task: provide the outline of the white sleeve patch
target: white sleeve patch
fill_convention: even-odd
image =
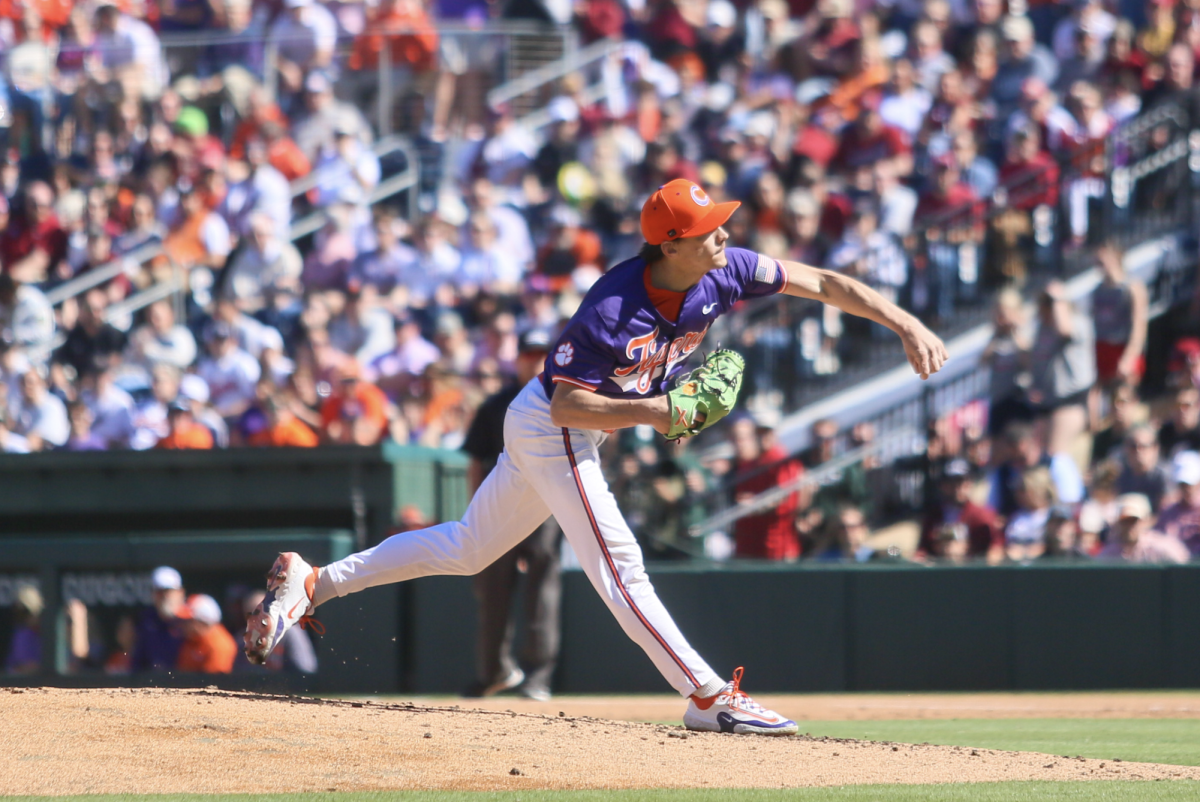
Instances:
[[[763,254],[758,254],[758,259],[754,277],[756,281],[764,283],[772,284],[776,283],[777,263],[774,259]]]

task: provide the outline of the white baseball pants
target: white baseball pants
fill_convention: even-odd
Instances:
[[[473,575],[518,544],[553,514],[579,559],[585,573],[625,631],[645,651],[669,683],[684,696],[721,680],[690,646],[658,598],[646,574],[641,550],[608,488],[599,463],[598,445],[607,437],[603,432],[560,428],[551,424],[548,399],[537,377],[524,388],[507,412],[504,426],[505,452],[475,495],[461,521],[443,523],[430,528],[397,534],[376,546],[326,566],[325,571],[339,597],[371,587],[432,575]]]

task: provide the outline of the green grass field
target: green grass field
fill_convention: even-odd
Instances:
[[[911,743],[925,743],[966,746],[1013,751],[1031,751],[1059,755],[1200,766],[1200,719],[951,719],[947,720],[920,720],[800,722],[801,730],[817,736]]]
[[[1073,802],[1193,802],[1200,798],[1200,781],[1174,782],[1025,782],[897,786],[868,785],[827,788],[780,790],[733,790],[729,789],[662,791],[562,791],[329,793],[239,796],[164,795],[129,797],[102,795],[56,798],[73,802],[113,802],[130,799],[140,802],[301,802],[765,802],[779,800],[783,802],[961,802],[1027,802],[1031,800],[1049,800]],[[7,797],[6,801],[28,799],[44,802],[47,798]]]

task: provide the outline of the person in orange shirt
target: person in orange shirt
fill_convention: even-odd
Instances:
[[[271,122],[276,123],[286,130],[290,123],[287,117],[263,87],[256,87],[249,95],[247,116],[236,126],[230,146],[230,157],[239,160],[246,159],[246,143],[252,138],[265,136],[263,128],[265,124]]]
[[[158,441],[156,447],[162,449],[212,449],[214,444],[212,434],[209,429],[193,419],[190,403],[187,398],[179,397],[168,406],[169,433]]]
[[[316,447],[319,443],[319,438],[309,427],[288,410],[282,399],[272,396],[265,399],[264,408],[268,421],[268,426],[250,436],[248,443],[252,446],[295,447]]]
[[[392,67],[405,67],[414,71],[427,71],[434,66],[439,40],[438,34],[420,0],[383,0],[373,20],[367,23],[366,32],[356,37],[348,65],[354,70],[374,70],[378,65],[385,38],[389,41]]]
[[[262,124],[262,138],[266,145],[267,159],[270,165],[277,170],[290,182],[309,174],[312,169],[311,161],[288,135],[282,124],[274,121],[267,121]]]
[[[231,674],[238,650],[236,642],[221,622],[222,618],[220,606],[212,597],[204,594],[195,594],[178,610],[177,615],[181,622],[185,637],[179,653],[177,668],[180,672],[218,673]]]
[[[387,399],[383,391],[374,385],[362,380],[360,365],[355,361],[350,361],[340,369],[338,382],[333,394],[324,404],[321,409],[322,426],[327,438],[336,443],[352,443],[362,445],[370,445],[379,441],[387,426]]]

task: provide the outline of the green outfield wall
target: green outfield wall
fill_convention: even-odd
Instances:
[[[657,591],[693,645],[721,674],[743,665],[757,690],[789,692],[1093,689],[1200,687],[1200,565],[1165,567],[1081,565],[927,568],[914,566],[780,567],[651,567],[650,574]],[[627,639],[580,571],[565,575],[562,654],[555,684],[559,692],[660,692],[668,690],[647,657]],[[468,579],[444,577],[411,582],[406,687],[418,693],[454,692],[471,681],[474,611]]]

